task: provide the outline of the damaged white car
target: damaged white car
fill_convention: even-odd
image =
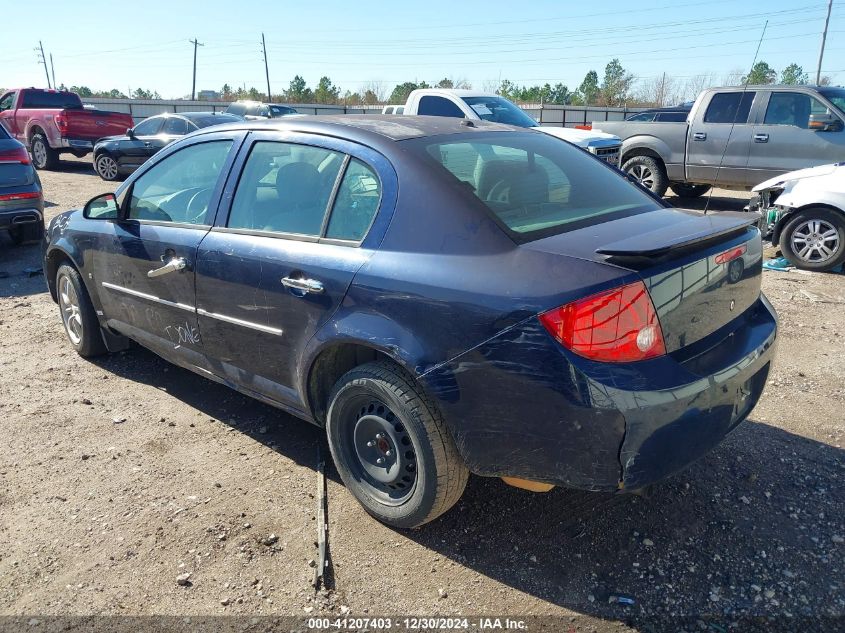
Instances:
[[[761,228],[764,235],[768,234],[773,244],[778,244],[784,257],[798,268],[817,271],[830,270],[845,261],[845,161],[786,173],[766,181],[753,188],[755,195],[746,209],[762,213]]]

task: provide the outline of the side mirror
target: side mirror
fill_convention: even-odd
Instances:
[[[112,193],[106,193],[93,198],[86,203],[83,209],[83,217],[87,219],[102,220],[116,220],[119,216],[119,209],[117,204],[115,195]]]
[[[134,130],[134,128],[128,128],[126,132],[127,137],[131,139],[135,139],[136,137]]]
[[[808,128],[815,131],[828,132],[835,132],[843,129],[842,121],[835,115],[831,113],[827,113],[823,114],[816,114],[810,115]]]

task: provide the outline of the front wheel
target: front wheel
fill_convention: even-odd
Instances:
[[[58,153],[50,147],[46,138],[40,131],[32,136],[30,149],[33,165],[37,170],[54,169],[58,166]]]
[[[327,419],[327,431],[330,449],[336,466],[344,483],[368,513],[384,523],[399,528],[417,527],[431,521],[451,508],[462,495],[468,479],[468,472],[437,409],[401,369],[387,362],[371,362],[349,371],[338,381],[332,393]]]
[[[696,198],[701,196],[708,192],[711,188],[710,185],[679,183],[673,183],[669,186],[677,196],[683,198]]]
[[[798,268],[816,271],[830,270],[845,261],[845,214],[831,209],[822,207],[807,209],[795,214],[793,218],[788,221],[780,235],[779,243],[784,257]]]
[[[656,159],[649,156],[636,156],[624,162],[623,170],[636,180],[639,184],[659,197],[664,195],[668,187],[668,179],[664,168],[661,162]]]
[[[99,323],[88,293],[80,276],[76,269],[66,263],[59,267],[56,276],[56,288],[62,321],[69,340],[78,353],[83,357],[91,357],[104,354],[107,350],[101,332]]]
[[[102,179],[108,181],[114,181],[118,179],[119,174],[118,165],[114,158],[108,154],[99,154],[95,160],[95,170]]]

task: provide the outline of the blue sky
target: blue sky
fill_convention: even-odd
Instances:
[[[475,88],[489,88],[505,78],[520,84],[563,83],[575,90],[590,68],[602,75],[605,64],[614,56],[644,84],[665,72],[681,86],[696,75],[709,74],[716,85],[730,73],[749,68],[766,18],[769,22],[759,57],[778,70],[795,61],[814,78],[827,0],[650,0],[598,2],[455,0],[340,2],[335,0],[258,2],[153,0],[139,3],[40,0],[38,28],[3,28],[0,86],[46,85],[44,71],[33,49],[41,38],[47,55],[52,52],[57,82],[100,89],[145,87],[159,91],[167,99],[191,93],[192,37],[205,44],[198,52],[197,89],[218,89],[224,84],[266,87],[260,44],[262,29],[267,39],[272,91],[281,92],[296,73],[302,75],[312,87],[325,74],[343,89],[356,90],[377,81],[388,95],[395,84],[408,80],[436,81],[444,77],[467,79]],[[845,0],[834,0],[823,70],[837,84],[845,84]]]

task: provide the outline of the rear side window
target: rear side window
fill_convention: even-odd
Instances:
[[[304,235],[313,237],[320,236],[329,201],[345,156],[341,153],[317,147],[261,140],[254,145],[244,167],[233,201],[228,222],[228,228],[247,229]]]
[[[357,241],[363,239],[379,206],[381,189],[378,177],[370,167],[356,159],[351,159],[339,187],[326,232],[326,238]]]
[[[27,90],[23,92],[23,102],[21,107],[33,109],[82,109],[83,107],[81,100],[76,94],[67,92],[50,92],[34,90]]]
[[[655,120],[658,122],[685,122],[688,117],[688,113],[679,111],[677,112],[668,112],[658,113]]]
[[[526,241],[567,230],[658,208],[656,201],[626,180],[616,171],[587,155],[579,148],[541,134],[478,135],[468,139],[425,145],[423,139],[419,140],[428,156],[464,185],[497,219],[517,241]]]
[[[162,131],[164,134],[171,135],[184,135],[188,133],[188,126],[186,120],[176,117],[168,117],[165,121]]]
[[[435,96],[423,96],[420,100],[417,114],[424,115],[463,118],[464,114],[458,106],[447,99]]]
[[[730,92],[726,93],[717,93],[712,98],[705,113],[704,122],[709,123],[732,123],[743,124],[747,122],[751,106],[754,100],[755,92]]]
[[[238,115],[243,115],[247,108],[242,104],[234,103],[228,106],[226,110],[227,113]]]
[[[765,116],[764,123],[772,125],[790,125],[805,129],[809,129],[810,114],[828,114],[828,108],[818,100],[806,94],[783,92],[773,92],[770,97]]]
[[[631,116],[626,121],[646,122],[650,122],[654,120],[654,113],[650,112],[643,113]]]

